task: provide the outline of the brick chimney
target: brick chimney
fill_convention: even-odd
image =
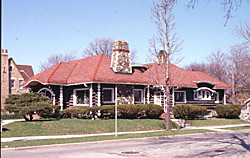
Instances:
[[[9,87],[9,65],[8,52],[6,48],[6,50],[2,49],[1,50],[1,110],[4,111],[3,108],[4,110],[4,102],[5,98],[7,98],[8,97],[10,88]]]
[[[110,67],[112,68],[114,72],[123,73],[132,73],[131,60],[130,56],[129,47],[128,43],[125,41],[119,40],[114,43],[114,44],[112,56],[111,65]]]
[[[167,58],[167,54],[165,50],[159,50],[161,51],[157,54],[158,64],[161,64],[166,63]]]

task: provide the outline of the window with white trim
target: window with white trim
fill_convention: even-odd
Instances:
[[[194,100],[211,100],[211,98],[212,92],[211,92],[207,90],[201,90],[199,91],[194,91],[194,96],[193,94]]]
[[[173,92],[176,94],[174,94],[175,98],[175,102],[180,103],[185,103],[186,101],[186,92],[184,91],[177,91]]]
[[[134,102],[137,103],[143,103],[143,90],[141,89],[134,89]]]
[[[19,80],[19,88],[22,89],[23,87],[22,86],[23,80]]]
[[[88,88],[84,88],[82,89],[75,89],[74,92],[74,105],[87,106],[89,105],[89,98],[90,100],[89,95],[89,90]]]
[[[114,103],[114,88],[103,88],[102,93],[103,99],[103,103]]]

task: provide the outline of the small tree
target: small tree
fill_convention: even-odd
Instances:
[[[6,97],[5,104],[6,106],[4,107],[6,111],[13,112],[16,114],[23,116],[26,121],[32,121],[33,117],[33,114],[37,113],[38,115],[42,115],[46,113],[51,113],[52,109],[52,107],[50,104],[50,100],[48,97],[44,96],[43,96],[39,93],[25,93],[21,94],[10,94],[7,99]],[[28,114],[29,118],[27,116]]]

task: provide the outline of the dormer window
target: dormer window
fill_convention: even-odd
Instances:
[[[212,93],[213,94],[217,92],[209,88],[205,87],[201,87],[202,88],[198,88],[196,91],[195,89],[193,96],[194,100],[211,100]]]

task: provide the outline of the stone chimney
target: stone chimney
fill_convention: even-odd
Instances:
[[[125,41],[119,40],[114,43],[114,44],[112,56],[111,65],[110,67],[112,68],[114,72],[121,73],[132,73],[131,60],[130,56],[129,47],[128,43]]]
[[[7,98],[9,94],[10,89],[9,84],[9,66],[8,51],[3,49],[1,49],[1,109],[3,113],[4,109],[3,111],[4,107],[4,102],[5,98]]]
[[[160,50],[160,51],[157,56],[158,62],[158,64],[161,64],[166,63],[167,58],[167,54],[165,50]]]

